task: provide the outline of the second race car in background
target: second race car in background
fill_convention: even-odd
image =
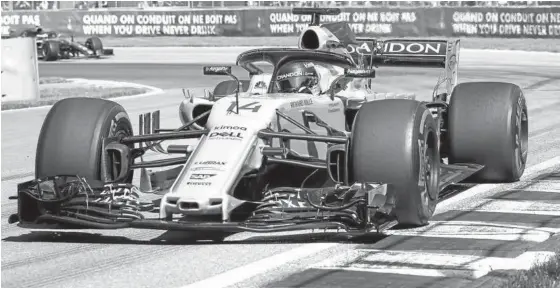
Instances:
[[[58,33],[51,31],[37,34],[37,51],[39,59],[47,61],[55,61],[61,59],[66,59],[82,57],[91,58],[99,58],[102,56],[107,56],[114,55],[113,49],[104,49],[101,39],[98,37],[89,37],[84,43],[76,42],[72,37],[70,41],[61,37]]]
[[[89,38],[83,43],[76,41],[75,42],[73,37],[67,37],[55,31],[50,30],[46,30],[40,27],[34,27],[16,31],[11,31],[10,35],[2,38],[25,37],[36,37],[37,49],[37,55],[40,60],[49,61],[56,61],[61,59],[82,58],[99,58],[102,56],[110,56],[114,55],[113,49],[105,49],[101,40],[99,37],[93,36]]]

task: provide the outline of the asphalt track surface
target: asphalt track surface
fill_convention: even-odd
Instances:
[[[510,185],[478,185],[440,203],[431,225],[420,229],[388,231],[383,235],[370,235],[350,240],[343,234],[319,231],[292,233],[278,233],[270,235],[243,233],[227,238],[223,244],[189,242],[186,234],[147,230],[39,232],[21,229],[7,223],[7,217],[16,211],[16,202],[6,199],[15,193],[17,183],[32,179],[35,147],[41,124],[49,109],[42,109],[2,113],[2,195],[1,199],[2,267],[1,287],[224,287],[232,283],[240,287],[470,287],[496,278],[485,275],[492,270],[521,269],[537,256],[546,255],[559,241],[560,221],[560,158],[554,158],[560,154],[560,68],[558,58],[545,59],[537,64],[500,59],[482,64],[468,58],[460,69],[460,81],[506,81],[515,83],[524,88],[529,108],[530,130],[528,171],[521,182]],[[163,95],[119,99],[134,121],[139,113],[160,109],[162,113],[162,126],[176,127],[180,122],[177,116],[178,103],[183,99],[179,88],[206,88],[216,84],[222,77],[202,77],[202,64],[168,63],[122,64],[80,62],[72,63],[40,64],[40,75],[129,81],[167,89]],[[418,99],[428,99],[437,77],[436,70],[381,69],[378,74],[379,91],[417,91]]]

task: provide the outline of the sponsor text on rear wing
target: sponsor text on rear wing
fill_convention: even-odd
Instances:
[[[448,40],[416,39],[383,39],[383,40],[371,38],[356,38],[359,44],[348,46],[348,51],[355,57],[365,57],[363,62],[378,66],[417,66],[431,68],[447,68],[450,60],[456,61],[460,40]]]

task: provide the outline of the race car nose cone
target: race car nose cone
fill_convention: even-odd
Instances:
[[[177,206],[178,212],[187,215],[220,215],[221,209],[222,199],[215,199],[211,198],[201,199],[184,199],[182,198],[177,201]]]

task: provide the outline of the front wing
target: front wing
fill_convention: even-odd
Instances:
[[[368,183],[350,187],[341,186],[317,189],[303,189],[283,187],[267,191],[262,201],[258,202],[243,201],[232,197],[238,204],[245,216],[241,219],[232,218],[232,222],[224,223],[218,220],[170,219],[157,219],[158,200],[143,203],[139,201],[138,193],[131,184],[115,184],[94,189],[77,176],[62,176],[57,178],[27,181],[18,185],[18,213],[11,216],[9,222],[24,228],[58,229],[75,228],[100,229],[118,229],[125,228],[175,230],[205,233],[233,233],[246,232],[263,233],[318,229],[333,229],[361,233],[373,231],[379,232],[398,224],[390,217],[394,204],[394,196],[391,190],[391,184]],[[450,165],[442,164],[440,179],[440,187],[443,192],[451,185],[462,181],[484,167],[474,164],[458,164]],[[64,183],[75,183],[74,187],[64,186]],[[60,180],[65,177],[75,180]],[[440,196],[448,194],[440,192]],[[48,192],[49,187],[54,191]]]

